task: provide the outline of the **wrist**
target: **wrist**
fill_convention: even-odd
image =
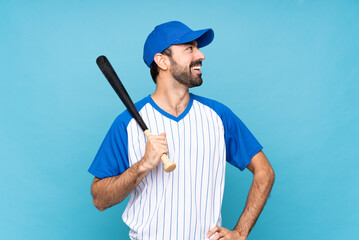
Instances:
[[[153,167],[152,166],[149,162],[148,158],[145,156],[138,162],[139,164],[139,170],[141,173],[145,173],[145,174],[150,171]]]
[[[239,237],[246,237],[247,238],[249,234],[249,232],[242,229],[238,229],[236,228],[232,230],[236,232],[241,236]]]

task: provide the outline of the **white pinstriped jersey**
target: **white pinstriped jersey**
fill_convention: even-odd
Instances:
[[[226,161],[243,170],[255,154],[263,148],[241,121],[225,106],[217,102],[191,94],[189,104],[183,113],[176,118],[159,108],[149,95],[135,105],[152,134],[159,134],[166,131],[166,139],[168,143],[168,157],[178,165],[173,172],[169,173],[164,172],[162,163],[148,173],[132,192],[127,206],[122,216],[123,220],[131,229],[129,234],[131,239],[206,239],[205,235],[216,225],[221,226],[221,209],[225,178]],[[125,111],[114,122],[104,140],[89,170],[92,174],[100,178],[115,176],[123,172],[141,159],[145,153],[146,137],[134,119]]]

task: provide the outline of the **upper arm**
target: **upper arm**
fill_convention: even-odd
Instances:
[[[101,180],[100,178],[96,177],[94,177],[94,179],[92,183],[92,186],[97,183],[97,182]]]
[[[264,154],[263,151],[259,151],[257,154],[252,157],[251,162],[247,165],[247,169],[248,169],[254,174],[259,171],[261,171],[263,170],[267,172],[272,172],[274,175],[274,172],[268,160]]]
[[[229,109],[225,108],[223,120],[223,126],[225,130],[225,136],[227,160],[229,163],[237,167],[241,170],[244,170],[249,163],[250,163],[253,156],[259,153],[263,147],[261,145],[250,131],[242,121]]]
[[[94,176],[102,179],[103,178],[110,177],[118,175],[122,173],[129,167],[128,150],[128,145],[127,126],[122,121],[119,116],[112,124],[103,141],[88,171]]]

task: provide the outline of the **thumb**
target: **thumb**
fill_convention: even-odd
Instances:
[[[166,137],[166,133],[164,132],[159,135]]]

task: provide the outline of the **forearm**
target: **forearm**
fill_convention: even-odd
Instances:
[[[100,179],[96,178],[93,183],[91,188],[91,192],[93,197],[93,202],[96,207],[101,211],[102,211],[123,201],[141,181],[144,177],[150,170],[144,166],[144,162],[141,160],[129,168],[121,174],[117,176]]]
[[[248,236],[251,230],[255,224],[265,204],[274,182],[274,173],[271,167],[270,169],[266,170],[259,171],[254,174],[253,181],[250,189],[245,207],[239,220],[234,230],[238,231],[241,236]]]

